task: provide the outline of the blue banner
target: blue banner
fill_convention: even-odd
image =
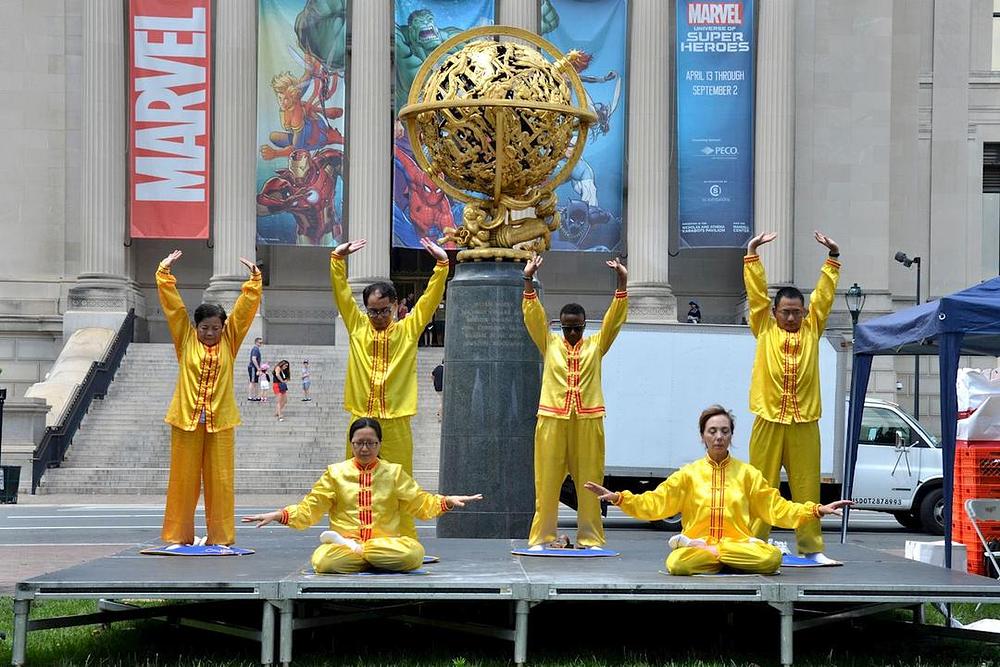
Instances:
[[[753,0],[734,2],[706,2],[691,0],[677,0],[676,90],[678,197],[678,223],[681,248],[734,247],[745,245],[753,233],[754,104],[755,21]]]
[[[628,0],[544,0],[540,6],[540,33],[564,53],[575,50],[579,53],[573,63],[581,78],[587,94],[587,104],[598,116],[597,122],[591,126],[586,147],[568,179],[556,189],[561,222],[558,232],[552,236],[552,250],[608,252],[614,254],[623,252],[622,222],[624,205],[627,106]]]

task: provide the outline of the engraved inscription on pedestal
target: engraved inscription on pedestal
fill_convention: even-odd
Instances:
[[[541,376],[541,358],[525,329],[521,312],[521,264],[502,263],[460,264],[447,292],[444,405],[439,486],[442,493],[483,492],[485,501],[439,518],[437,534],[441,537],[526,538],[534,506],[533,477],[533,436]]]

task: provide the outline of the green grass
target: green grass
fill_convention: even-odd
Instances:
[[[725,609],[719,605],[628,603],[565,603],[535,607],[530,617],[529,663],[549,667],[746,667],[778,663],[778,623],[776,613],[762,605],[734,605]],[[72,667],[230,667],[259,664],[259,646],[249,641],[151,621],[31,632],[28,639],[28,665]],[[382,620],[296,632],[293,663],[298,667],[326,665],[426,667],[488,667],[512,664],[512,643]],[[897,625],[846,623],[795,633],[795,665],[822,667],[927,666],[1000,667],[1000,647],[994,644],[922,636]],[[452,614],[453,618],[505,624],[508,610],[500,605],[466,603],[435,608],[436,614]],[[32,619],[95,612],[94,601],[47,601],[33,604]],[[11,598],[0,598],[0,630],[8,635],[0,648],[0,666],[10,664],[13,606]],[[1000,618],[1000,605],[962,605],[954,605],[954,615],[965,622],[984,617]],[[248,623],[260,619],[256,603],[243,606]],[[907,612],[895,611],[881,618],[909,618]],[[927,611],[928,622],[941,618],[935,611]]]

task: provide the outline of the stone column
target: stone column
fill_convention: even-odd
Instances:
[[[348,137],[348,198],[347,237],[351,239],[365,238],[369,243],[364,250],[351,256],[348,262],[349,283],[357,296],[366,285],[378,280],[388,280],[390,271],[391,177],[391,156],[392,101],[390,93],[390,36],[392,32],[391,2],[355,2],[352,6],[352,53],[350,64],[351,113]]]
[[[79,328],[94,326],[118,329],[129,308],[135,307],[138,315],[145,316],[144,299],[128,277],[124,241],[126,218],[126,152],[125,43],[124,6],[120,0],[89,0],[83,4],[82,188],[80,223],[81,227],[81,273],[68,295],[68,307],[63,320],[64,340]]]
[[[669,285],[668,264],[668,219],[669,203],[670,124],[663,121],[670,116],[670,71],[672,39],[669,34],[671,3],[660,0],[633,0],[631,14],[632,28],[629,97],[628,187],[627,222],[630,308],[629,320],[635,322],[657,322],[676,321],[676,300]]]
[[[213,169],[214,225],[213,273],[203,297],[204,302],[220,303],[230,312],[249,273],[239,261],[240,256],[256,262],[256,247],[255,169],[256,163],[255,131],[256,87],[255,73],[257,32],[256,19],[256,2],[221,2],[216,4],[214,60]],[[246,340],[262,335],[260,312]]]
[[[789,285],[793,283],[794,150],[795,74],[795,0],[762,0],[759,6],[756,97],[754,215],[756,232],[775,231],[779,237],[760,251],[770,284]]]
[[[537,32],[538,26],[538,0],[500,0],[499,5],[499,15],[498,24],[520,28],[533,32]]]

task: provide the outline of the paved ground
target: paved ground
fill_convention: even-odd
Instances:
[[[163,515],[163,498],[144,496],[84,496],[28,495],[20,497],[17,505],[0,505],[0,561],[6,566],[0,569],[0,595],[10,595],[16,583],[40,574],[109,555],[136,545],[157,543]],[[888,514],[856,511],[851,516],[851,542],[901,555],[907,539],[932,540],[931,536],[907,532]],[[611,507],[605,523],[609,542],[612,546],[616,539],[666,540],[669,534],[626,516]],[[298,500],[298,498],[259,496],[237,496],[237,516],[277,508]],[[323,526],[315,526],[300,536],[304,552],[317,543]],[[238,543],[252,546],[255,526],[237,524]],[[561,506],[560,527],[572,534],[575,518],[573,510]],[[839,540],[839,520],[826,519],[823,524],[826,540]],[[419,522],[418,531],[421,536],[432,537],[436,531],[433,523]],[[794,536],[784,531],[776,531],[776,537],[794,542]],[[203,531],[204,517],[200,507],[195,522]],[[280,525],[266,530],[289,530]]]

